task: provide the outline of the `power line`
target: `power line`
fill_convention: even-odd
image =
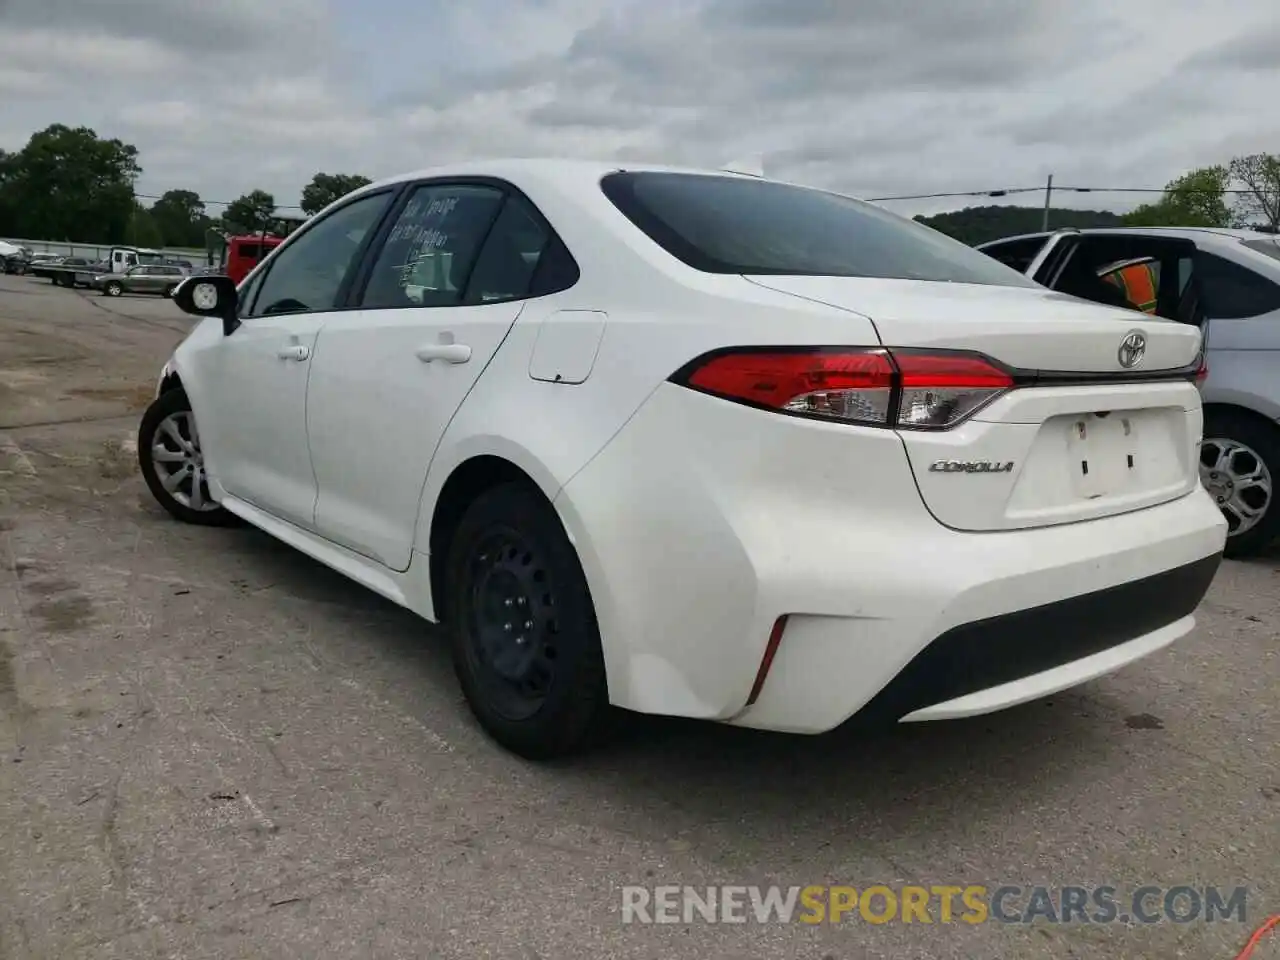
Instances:
[[[868,198],[868,202],[878,202],[898,200],[934,199],[947,198],[974,197],[999,197],[1009,195],[1043,191],[1043,186],[1031,187],[1005,188],[993,190],[968,191],[907,195],[902,195]]]
[[[212,205],[217,206],[229,206],[236,201],[206,200],[200,197],[200,202],[206,206]],[[135,193],[134,195],[136,199],[141,199],[157,201],[163,199],[163,196],[150,195]],[[274,209],[302,210],[301,205],[295,204],[276,204]]]
[[[888,196],[884,197],[868,198],[868,202],[878,202],[968,197],[1000,197],[1017,194],[1040,193],[1045,190],[1045,185],[1033,187],[1022,187],[987,190]],[[1191,194],[1220,192],[1225,195],[1249,195],[1255,192],[1248,189],[1227,189],[1220,191],[1185,189],[1170,191],[1166,188],[1144,187],[1098,187],[1060,186],[1054,183],[1053,192],[1083,193],[1132,193],[1149,194],[1182,193]]]

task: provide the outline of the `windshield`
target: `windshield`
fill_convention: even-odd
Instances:
[[[156,253],[138,252],[136,259],[137,264],[150,265],[159,265],[164,263],[164,259],[162,255]]]
[[[602,189],[615,206],[664,250],[697,270],[712,273],[833,276],[906,279],[1033,288],[1036,284],[996,260],[942,234],[873,205],[820,190],[743,177],[659,172],[612,173],[602,180]]]
[[[1265,239],[1256,239],[1243,241],[1244,245],[1254,250],[1262,253],[1276,259],[1280,259],[1280,243],[1275,240]]]

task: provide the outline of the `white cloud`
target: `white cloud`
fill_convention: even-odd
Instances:
[[[1280,70],[1273,0],[1125,0],[974,0],[953,4],[869,0],[476,0],[467,4],[375,0],[359,5],[308,0],[113,0],[107,12],[101,0],[0,0],[0,148],[17,149],[32,132],[54,122],[86,125],[140,147],[143,193],[190,187],[210,199],[231,199],[255,187],[270,190],[281,203],[296,203],[300,188],[316,171],[361,172],[374,177],[472,156],[552,155],[654,160],[717,165],[734,157],[763,155],[768,173],[874,196],[1037,185],[1052,171],[1063,186],[1158,186],[1193,165],[1224,161],[1236,152],[1280,151],[1280,123],[1268,103]],[[1086,193],[1062,202],[1123,207],[1145,198]],[[960,206],[955,200],[893,205],[905,213]]]

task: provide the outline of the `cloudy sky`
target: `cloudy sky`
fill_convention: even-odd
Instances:
[[[215,201],[264,187],[282,204],[297,203],[300,187],[318,170],[379,176],[475,156],[575,156],[716,165],[760,155],[769,174],[871,197],[1032,186],[1052,172],[1061,186],[1159,186],[1186,169],[1252,151],[1280,152],[1280,116],[1272,100],[1280,82],[1280,0],[703,0],[40,0],[0,0],[0,147],[17,150],[33,131],[55,122],[86,125],[139,146],[145,172],[139,193],[188,187]],[[1145,197],[1094,194],[1061,202],[1122,209]],[[892,203],[902,213],[929,212],[983,200]]]

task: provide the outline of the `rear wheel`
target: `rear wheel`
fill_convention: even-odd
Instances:
[[[470,707],[483,728],[502,746],[528,759],[548,759],[573,753],[588,745],[609,708],[600,638],[590,593],[576,553],[551,506],[537,492],[514,483],[486,491],[469,507],[452,539],[447,553],[445,612],[456,672]]]
[[[137,444],[140,469],[150,491],[163,508],[176,518],[188,523],[209,526],[229,526],[238,523],[238,518],[215,502],[210,494],[199,435],[190,403],[182,389],[172,389],[160,395],[145,412],[140,426]]]
[[[1280,511],[1274,506],[1274,482],[1280,475],[1280,430],[1271,425],[1235,412],[1208,410],[1205,415],[1204,437],[1200,450],[1200,470],[1202,483],[1221,508],[1229,526],[1226,555],[1234,557],[1250,556],[1265,548],[1280,535]]]
[[[104,296],[114,297],[118,297],[122,295],[123,291],[122,285],[117,281],[110,281],[104,286],[103,290]]]

